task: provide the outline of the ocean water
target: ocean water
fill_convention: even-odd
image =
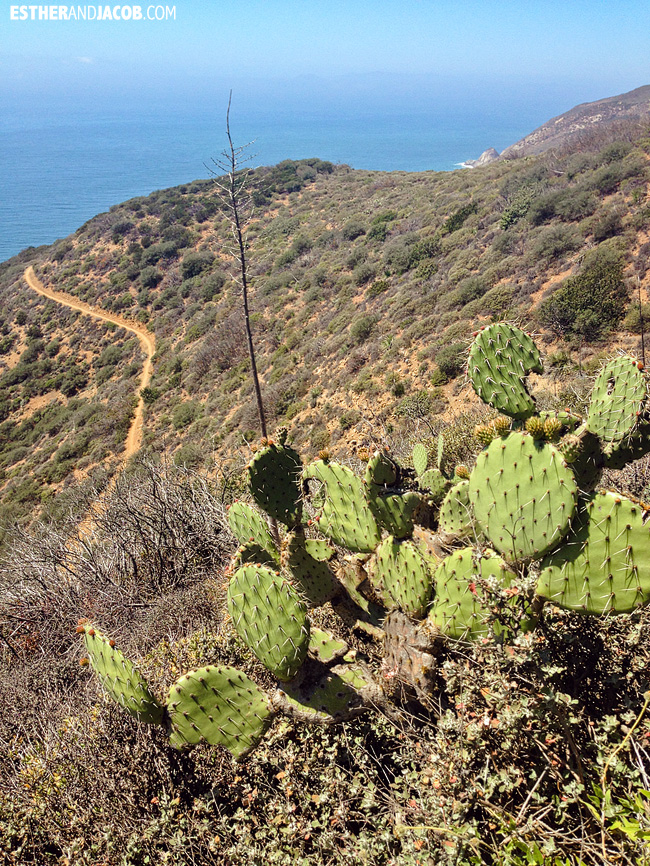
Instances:
[[[88,219],[127,199],[210,175],[205,164],[225,146],[225,99],[198,98],[169,104],[164,101],[127,105],[114,98],[79,103],[23,97],[4,97],[0,103],[4,120],[0,140],[0,262],[27,247],[50,243],[73,232]],[[357,94],[306,99],[304,90],[291,98],[244,100],[232,107],[231,126],[236,144],[255,140],[249,151],[255,165],[270,165],[286,158],[317,157],[358,168],[388,171],[455,171],[464,160],[478,157],[487,147],[505,148],[552,115],[552,98],[479,98],[470,94],[443,97],[372,93],[372,99]]]

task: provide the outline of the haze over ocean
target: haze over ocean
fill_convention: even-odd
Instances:
[[[233,132],[238,143],[255,138],[255,164],[273,164],[283,159],[315,156],[359,168],[390,170],[449,170],[494,145],[499,151],[550,118],[578,104],[627,91],[648,83],[649,4],[643,0],[527,0],[468,0],[460,6],[453,0],[330,0],[325,4],[311,0],[179,0],[173,5],[1,5],[0,21],[0,261],[29,245],[39,245],[69,234],[90,217],[126,199],[207,175],[203,163],[223,148],[225,111],[230,87],[234,89]]]
[[[185,102],[177,98],[118,105],[112,95],[80,107],[73,102],[40,97],[5,99],[0,106],[6,120],[0,138],[0,175],[4,179],[0,207],[0,262],[26,247],[50,243],[73,232],[89,218],[127,199],[209,175],[204,165],[224,147],[226,87],[211,95],[191,93]],[[502,150],[552,115],[572,106],[552,88],[537,94],[500,89],[478,96],[474,90],[455,87],[439,92],[399,77],[388,82],[364,79],[346,92],[340,80],[328,88],[324,82],[301,80],[298,85],[259,95],[242,90],[235,92],[231,119],[234,138],[242,144],[255,139],[250,151],[254,165],[274,164],[286,158],[318,157],[357,168],[390,171],[454,170],[463,160],[477,157],[490,146]]]

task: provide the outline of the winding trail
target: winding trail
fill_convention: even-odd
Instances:
[[[24,273],[24,278],[29,287],[42,296],[79,312],[97,319],[112,323],[136,335],[146,356],[139,386],[139,391],[148,386],[152,375],[152,359],[155,352],[155,337],[148,330],[137,323],[126,319],[119,315],[105,312],[67,294],[47,288],[36,276],[32,266],[28,266]],[[140,396],[132,422],[127,436],[123,458],[123,464],[141,448],[143,433],[144,399]]]

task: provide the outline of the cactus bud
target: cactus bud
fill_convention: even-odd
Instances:
[[[539,440],[544,438],[545,432],[545,426],[543,421],[537,416],[531,416],[526,420],[525,427],[528,433],[535,439]]]
[[[493,428],[497,436],[503,437],[509,435],[511,428],[511,424],[510,419],[504,416],[498,416],[492,423]]]
[[[494,428],[490,425],[485,425],[481,424],[476,426],[474,432],[477,439],[480,443],[486,446],[493,440],[495,435]]]
[[[562,429],[562,422],[556,417],[549,417],[544,422],[544,434],[546,439],[553,442],[558,440]]]
[[[79,663],[81,667],[84,667],[89,665],[89,659],[86,657],[79,659]]]
[[[573,434],[568,434],[560,440],[559,448],[566,462],[571,463],[575,462],[579,456],[582,444],[580,438]]]

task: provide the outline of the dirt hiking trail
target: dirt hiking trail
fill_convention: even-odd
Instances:
[[[89,316],[101,320],[112,323],[136,335],[146,356],[139,386],[139,391],[148,386],[152,375],[152,359],[155,352],[155,337],[144,327],[117,314],[110,314],[103,310],[94,307],[69,295],[47,288],[36,276],[32,266],[28,266],[24,273],[24,278],[28,286],[42,296]],[[140,395],[127,437],[123,457],[123,464],[139,450],[142,443],[144,407],[144,398]]]

